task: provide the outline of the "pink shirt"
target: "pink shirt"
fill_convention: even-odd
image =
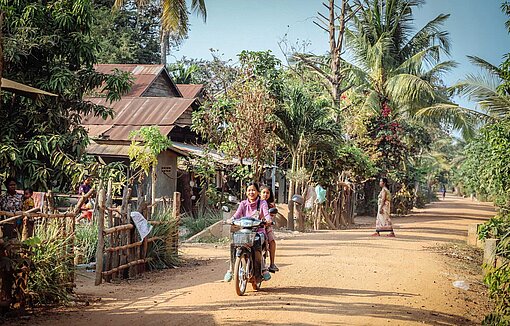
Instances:
[[[237,210],[233,216],[233,219],[239,219],[243,217],[254,217],[260,219],[264,219],[268,222],[272,221],[269,211],[267,201],[258,199],[251,204],[247,198],[246,200],[241,201],[239,205]],[[257,209],[257,202],[260,201],[259,208],[259,212],[260,210],[259,216],[253,216]],[[265,233],[265,228],[261,228],[257,231],[261,232],[261,231]]]

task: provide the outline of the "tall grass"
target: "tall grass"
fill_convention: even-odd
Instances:
[[[164,223],[154,225],[148,237],[156,237],[160,238],[150,243],[149,242],[147,254],[149,270],[171,268],[179,265],[180,261],[177,252],[172,243],[174,236],[178,234],[178,222],[173,218],[172,209],[170,206],[165,204],[158,209],[152,217],[150,221],[159,221]]]
[[[74,271],[73,257],[68,254],[68,249],[72,244],[72,236],[70,235],[64,237],[61,233],[61,225],[57,219],[52,219],[36,226],[35,231],[35,236],[25,242],[31,247],[31,257],[33,268],[29,274],[28,285],[28,289],[32,302],[42,304],[68,302],[69,298],[68,295],[71,288],[72,275]]]
[[[76,227],[76,233],[75,254],[83,257],[85,263],[89,263],[95,261],[96,252],[98,243],[98,228],[97,223],[93,222],[94,223],[78,224]]]

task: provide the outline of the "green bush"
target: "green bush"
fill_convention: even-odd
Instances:
[[[407,215],[412,209],[414,205],[414,194],[411,193],[405,185],[394,195],[392,202],[393,211],[398,215]]]
[[[222,219],[222,211],[215,209],[207,208],[204,213],[200,214],[195,218],[190,215],[186,215],[182,217],[181,221],[181,225],[186,228],[188,232],[186,233],[185,238],[189,238],[205,229],[215,223]]]
[[[501,267],[495,268],[486,266],[488,269],[484,281],[488,288],[489,295],[495,304],[494,311],[484,319],[484,325],[510,325],[510,265],[507,260]],[[499,241],[496,250],[496,254],[510,260],[510,215],[504,213],[500,213],[495,217],[491,219],[479,228],[478,235],[480,239],[497,238]]]
[[[430,203],[430,201],[427,195],[422,192],[418,192],[415,201],[415,207],[418,208],[424,208],[426,204]]]

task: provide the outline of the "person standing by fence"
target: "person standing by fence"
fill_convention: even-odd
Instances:
[[[23,200],[23,195],[16,192],[16,179],[12,177],[8,177],[4,183],[7,190],[5,194],[0,197],[0,210],[13,213],[18,212],[22,210]],[[16,237],[16,227],[18,223],[13,224],[3,224],[3,232],[4,236],[11,237]],[[21,225],[22,218],[20,218],[19,220]]]

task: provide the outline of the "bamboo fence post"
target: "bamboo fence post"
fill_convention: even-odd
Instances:
[[[152,168],[151,179],[151,214],[152,216],[155,212],[156,196],[156,192],[157,172],[157,165],[154,165]]]
[[[104,239],[104,225],[105,203],[105,192],[102,188],[99,193],[98,208],[99,206],[98,230],[98,246],[96,252],[96,273],[95,286],[100,285],[102,281],[103,262],[104,246],[105,246]]]
[[[127,235],[127,245],[129,246],[134,243],[136,242],[135,236],[136,236],[135,232],[135,228],[132,228]],[[135,250],[132,246],[127,248],[127,259],[128,263],[137,260],[134,254]],[[136,276],[136,266],[132,265],[131,265],[128,270],[128,278],[132,278]],[[128,206],[127,218],[129,224],[131,221],[131,217],[130,219],[132,209],[130,203]]]
[[[53,198],[53,194],[51,190],[48,190],[46,198],[48,203],[48,207],[49,213],[53,214],[55,209],[54,201]]]
[[[113,198],[112,200],[113,194],[112,195],[113,189],[113,183],[111,178],[109,178],[107,186],[106,203],[108,218],[108,228],[110,228],[114,226],[114,218],[113,220],[114,211],[110,209],[112,206]],[[111,270],[112,252],[108,251],[107,251],[106,256],[106,270]],[[111,234],[109,237],[109,245],[113,247],[113,237]],[[105,279],[106,283],[111,281],[111,276],[109,275],[105,275]]]
[[[106,207],[110,208],[111,206],[112,208],[112,201],[113,194],[112,196],[113,188],[113,184],[112,179],[109,179],[108,182],[107,186],[106,201]],[[108,211],[108,227],[112,227],[113,225],[113,216],[112,218],[113,212],[109,210]]]
[[[131,196],[131,189],[126,184],[124,191],[121,208],[121,225],[125,225],[129,223],[128,210],[129,201]],[[117,266],[126,265],[127,263],[127,258],[126,251],[124,250],[119,253],[119,261]],[[127,242],[128,235],[126,232],[120,233],[120,246],[126,245],[128,241]],[[122,274],[119,273],[120,274],[116,275],[122,278]]]
[[[175,225],[175,231],[174,229],[172,236],[171,234],[172,244],[172,252],[176,255],[178,255],[179,237],[180,214],[181,195],[180,192],[174,192],[173,194],[172,209],[172,215]]]

